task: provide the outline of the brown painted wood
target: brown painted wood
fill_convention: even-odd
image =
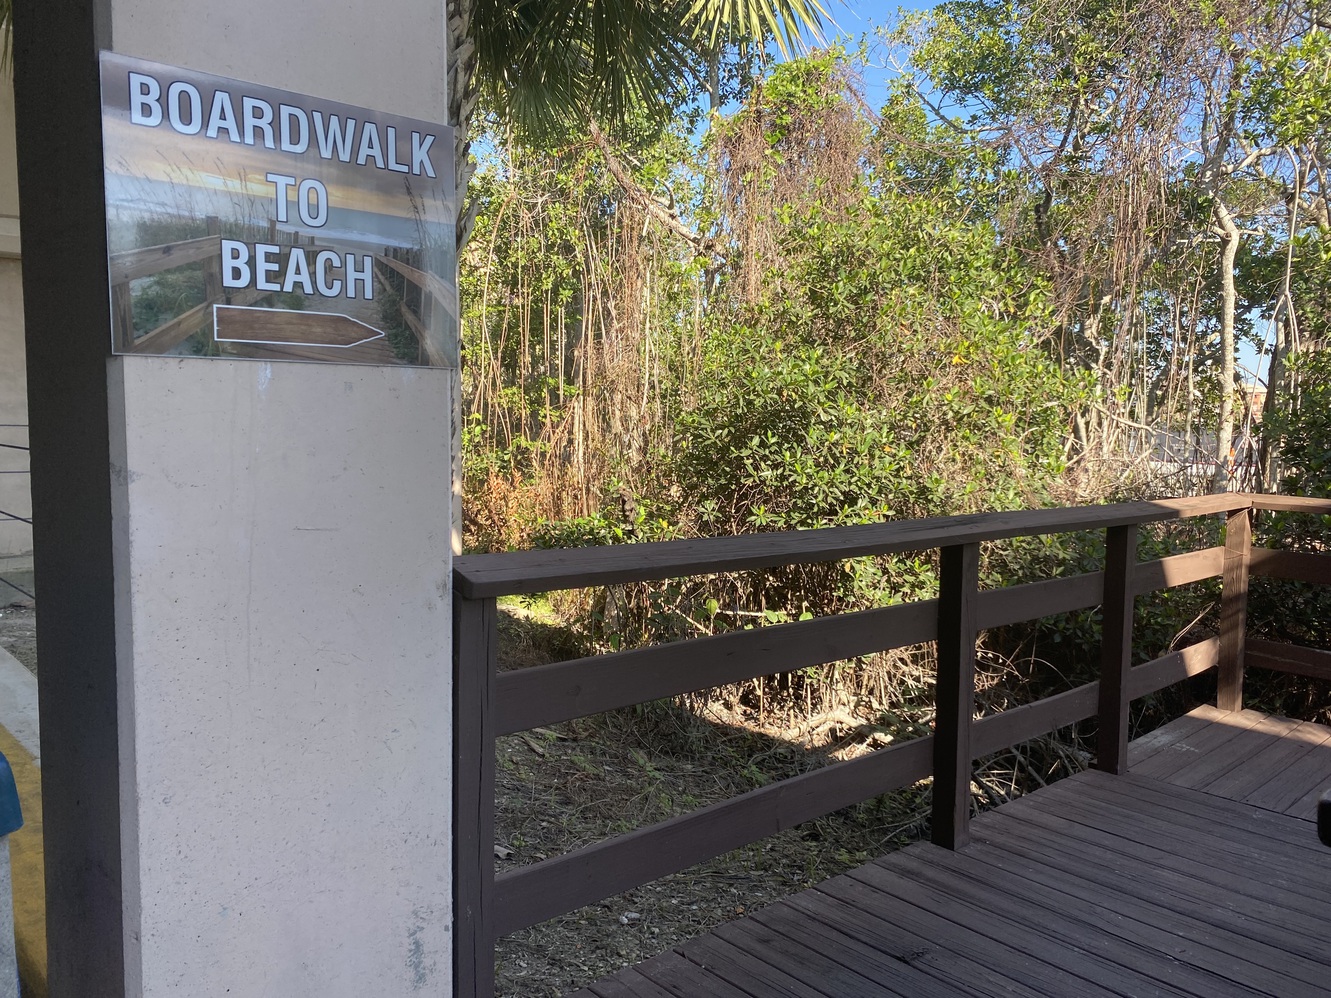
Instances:
[[[1251,553],[1250,566],[1251,575],[1321,584],[1331,583],[1331,556],[1313,553],[1261,548],[1254,548]]]
[[[495,881],[494,933],[502,935],[688,867],[822,815],[922,780],[930,771],[933,738],[922,738],[828,766],[539,863],[501,874]]]
[[[979,719],[972,725],[971,748],[974,758],[980,758],[1093,716],[1098,708],[1099,683],[1091,683],[1065,692]]]
[[[1331,789],[1331,768],[1320,779],[1315,781],[1310,789],[1300,798],[1282,811],[1284,815],[1296,818],[1315,826],[1319,822],[1318,813],[1319,802]],[[1324,849],[1320,841],[1315,839],[1310,835],[1308,840],[1311,844],[1314,840],[1318,846]]]
[[[1130,704],[1129,675],[1131,668],[1134,601],[1131,588],[1137,557],[1137,524],[1110,527],[1107,532],[1098,707],[1097,768],[1110,773],[1121,773],[1127,770],[1129,708]]]
[[[813,946],[844,967],[857,970],[906,998],[955,998],[959,995],[975,996],[980,993],[969,988],[962,989],[933,977],[896,956],[890,956],[843,931],[836,916],[829,913],[829,908],[810,907],[799,909],[790,904],[779,903],[760,910],[751,916],[752,920],[774,929],[789,938],[799,940]]]
[[[1128,679],[1129,695],[1133,700],[1148,695],[1173,684],[1203,673],[1217,666],[1219,659],[1219,637],[1211,637],[1133,668]]]
[[[1249,839],[1277,841],[1289,846],[1316,851],[1316,846],[1308,842],[1305,829],[1299,828],[1278,813],[1252,807],[1205,790],[1183,787],[1129,774],[1127,778],[1114,780],[1090,770],[1090,776],[1079,776],[1073,792],[1092,799],[1115,801],[1124,809],[1131,810],[1139,802],[1146,806],[1167,808],[1214,825],[1215,830]]]
[[[1239,801],[1267,784],[1274,774],[1282,773],[1315,748],[1331,739],[1331,728],[1309,722],[1299,722],[1296,727],[1287,733],[1274,744],[1258,752],[1245,765],[1237,767],[1204,788],[1207,792],[1230,800]]]
[[[984,950],[980,940],[965,940],[962,945],[936,938],[920,925],[909,907],[895,904],[871,887],[848,876],[840,876],[785,902],[801,912],[815,912],[821,917],[832,920],[848,934],[880,949],[890,956],[951,986],[967,989],[972,988],[985,995],[1038,995],[1019,979],[1003,973],[988,961],[989,952],[973,952],[971,945]]]
[[[972,845],[958,853],[920,843],[740,920],[586,991],[583,998],[662,998],[661,991],[641,990],[648,979],[674,998],[864,998],[1017,995],[1029,997],[1130,995],[1157,998],[1248,998],[1323,995],[1331,970],[1324,925],[1331,923],[1331,851],[1317,845],[1311,823],[1134,774],[1117,777],[1092,770],[975,818]],[[1235,717],[1212,710],[1178,726],[1196,740]],[[1268,721],[1266,735],[1281,728]]]
[[[1249,564],[1251,545],[1251,509],[1240,509],[1228,514],[1223,573],[1223,586],[1220,616],[1220,655],[1217,698],[1217,707],[1223,710],[1239,711],[1243,705],[1243,678],[1249,580]]]
[[[1165,956],[1214,975],[1213,987],[1218,994],[1314,995],[1309,982],[1303,979],[1303,967],[1298,976],[1279,973],[1280,955],[1213,926],[1201,918],[1187,918],[1165,908],[1135,899],[1129,894],[1093,884],[1050,865],[1040,851],[1023,849],[1014,840],[1005,838],[993,844],[976,842],[969,854],[984,865],[986,881],[1027,899],[1040,899],[1062,917],[1082,921],[1111,933],[1132,949]]]
[[[717,928],[713,934],[792,979],[834,998],[851,995],[861,998],[905,998],[902,992],[885,987],[866,974],[844,966],[809,944],[797,933],[783,934],[760,920],[740,919]]]
[[[1217,577],[1222,574],[1224,547],[1218,546],[1201,550],[1140,563],[1135,566],[1132,582],[1133,595],[1141,595]]]
[[[1222,983],[1213,975],[1131,945],[1094,925],[1058,915],[1065,902],[1049,891],[1038,902],[1014,895],[1008,888],[990,883],[984,865],[965,852],[953,854],[920,846],[900,855],[905,863],[883,860],[875,882],[878,889],[898,896],[912,890],[916,903],[943,912],[971,909],[983,917],[968,924],[1008,945],[1123,994],[1147,996],[1196,996],[1209,998]],[[977,842],[983,841],[988,818],[976,824]],[[1080,994],[1075,985],[1059,994]],[[874,864],[856,873],[869,876]],[[1010,827],[1021,828],[1020,823],[1009,822]],[[961,913],[953,919],[967,918]]]
[[[1231,712],[1202,729],[1189,735],[1186,740],[1170,744],[1162,751],[1138,764],[1133,764],[1133,770],[1156,779],[1165,780],[1203,754],[1218,750],[1226,742],[1239,736],[1243,731],[1259,722],[1265,715],[1252,711]]]
[[[1014,804],[983,814],[977,824],[977,837],[1008,834],[1015,828],[1027,826],[1045,842],[1066,841],[1066,848],[1085,856],[1101,854],[1112,868],[1137,870],[1170,869],[1198,881],[1225,888],[1233,894],[1232,905],[1246,911],[1265,905],[1270,912],[1284,912],[1282,916],[1306,928],[1319,925],[1331,916],[1331,901],[1286,889],[1273,881],[1271,867],[1259,857],[1245,864],[1219,864],[1185,841],[1177,849],[1144,833],[1107,830],[1102,816],[1085,814],[1065,806],[1017,808]],[[1114,779],[1135,779],[1132,774]]]
[[[1211,751],[1202,753],[1170,776],[1168,782],[1176,786],[1201,789],[1234,770],[1248,763],[1265,748],[1277,742],[1297,723],[1278,717],[1265,717],[1255,725]]]
[[[1061,842],[1020,827],[1006,826],[993,847],[1039,864],[1050,873],[1048,882],[1084,901],[1092,896],[1112,911],[1128,913],[1156,929],[1166,929],[1209,948],[1232,949],[1246,962],[1266,971],[1287,974],[1293,986],[1319,984],[1326,974],[1324,942],[1310,935],[1289,932],[1285,928],[1259,921],[1226,906],[1231,894],[1222,888],[1173,876],[1168,887],[1162,881],[1172,873],[1167,867],[1149,867],[1149,876],[1124,877],[1121,871],[1063,849]],[[1120,820],[1131,821],[1133,816],[1125,811]]]
[[[1208,726],[1215,717],[1224,716],[1224,712],[1219,711],[1212,705],[1203,705],[1186,715],[1164,725],[1134,740],[1129,747],[1129,769],[1136,769],[1139,763],[1166,748],[1183,737],[1188,733]]]
[[[679,951],[670,951],[638,965],[637,970],[677,998],[751,998],[750,994],[735,986],[706,968],[688,959]]]
[[[1245,832],[1226,827],[1217,828],[1167,809],[1144,805],[1127,809],[1120,802],[1106,803],[1093,794],[1075,792],[1067,795],[1032,795],[1013,805],[1010,814],[1024,818],[1027,809],[1066,818],[1148,845],[1174,857],[1204,856],[1208,862],[1227,865],[1237,874],[1258,878],[1292,893],[1324,902],[1327,886],[1310,883],[1306,868],[1309,852],[1267,838],[1256,832]],[[1133,815],[1129,821],[1123,815],[1130,810]]]
[[[493,921],[495,740],[493,725],[494,680],[498,641],[496,600],[469,600],[455,593],[453,606],[454,730],[454,942],[455,948],[454,993],[460,998],[492,998],[494,989]]]
[[[1243,798],[1244,803],[1283,813],[1314,789],[1323,784],[1331,773],[1331,741],[1313,749],[1270,778],[1266,783]]]
[[[1016,981],[1042,995],[1074,994],[1088,998],[1104,998],[1117,993],[1074,973],[1050,959],[1048,951],[1029,953],[1029,947],[1019,948],[996,943],[982,930],[994,914],[982,910],[983,900],[955,878],[943,877],[945,884],[960,893],[969,904],[945,905],[937,903],[937,885],[922,887],[912,882],[919,868],[914,867],[916,849],[886,857],[883,864],[871,864],[853,871],[847,876],[873,891],[891,911],[900,913],[929,938],[955,953],[972,955],[1011,980]]]
[[[498,730],[503,735],[633,704],[933,640],[937,633],[937,605],[933,600],[718,635],[502,673],[498,680]]]
[[[975,711],[975,671],[977,628],[977,592],[979,568],[979,543],[943,548],[940,553],[940,575],[938,631],[931,838],[937,844],[954,849],[966,845],[971,802],[970,789],[973,757],[970,734]]]
[[[983,591],[978,595],[977,624],[980,629],[993,628],[1087,608],[1098,605],[1102,601],[1103,587],[1103,573],[1096,572]]]
[[[1268,510],[1331,514],[1331,499],[1264,494],[1247,494],[1246,497],[1255,509]]]
[[[455,575],[460,592],[470,597],[507,595],[790,565],[823,562],[868,555],[918,550],[1020,536],[1098,529],[1125,524],[1181,519],[1246,507],[1246,497],[1236,494],[1108,505],[977,514],[800,531],[769,532],[736,536],[564,550],[546,550],[463,556],[454,560]]]
[[[109,263],[112,284],[116,284],[154,275],[163,271],[213,257],[221,257],[221,244],[218,234],[194,239],[125,251],[111,255]]]
[[[1331,680],[1331,651],[1254,638],[1248,638],[1246,644],[1246,662],[1248,666],[1262,668],[1324,680]]]
[[[756,956],[713,933],[695,938],[682,946],[679,951],[688,959],[735,986],[750,994],[780,995],[784,998],[837,998],[832,991],[806,984],[769,963],[763,956]]]
[[[972,753],[978,758],[1043,735],[1093,716],[1099,711],[1101,685],[1097,682],[979,719],[972,726]],[[1135,667],[1129,672],[1126,683],[1129,698],[1136,699],[1215,667],[1218,656],[1218,638],[1208,638],[1196,644]],[[1135,750],[1135,758],[1144,758],[1147,749],[1161,739],[1172,739],[1180,736],[1171,732],[1144,743]]]

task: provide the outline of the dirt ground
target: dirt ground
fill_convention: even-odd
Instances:
[[[496,771],[496,870],[509,870],[738,795],[772,781],[825,765],[832,759],[828,732],[798,739],[784,732],[756,730],[721,699],[690,704],[653,703],[499,739]],[[497,994],[503,998],[541,998],[564,995],[625,967],[667,950],[700,933],[833,876],[918,835],[927,817],[928,793],[921,787],[891,795],[788,831],[712,861],[502,938],[497,945]],[[558,631],[517,607],[501,612],[501,668],[519,667],[573,654],[569,647],[550,647]]]

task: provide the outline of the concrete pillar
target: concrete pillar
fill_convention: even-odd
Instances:
[[[443,5],[439,0],[347,0],[274,4],[264,0],[72,0],[15,6],[15,54],[37,568],[44,584],[39,649],[51,998],[181,995],[278,996],[445,995],[451,992],[450,370],[111,355],[97,63],[99,48],[441,123],[446,116]]]

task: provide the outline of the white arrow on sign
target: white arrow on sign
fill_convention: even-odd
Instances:
[[[385,333],[355,318],[341,314],[226,305],[214,305],[214,339],[218,342],[245,343],[267,345],[291,345],[343,349],[361,345],[385,337]]]

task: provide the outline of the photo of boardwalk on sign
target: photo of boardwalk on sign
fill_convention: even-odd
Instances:
[[[457,314],[453,137],[445,126],[104,52],[101,57],[106,209],[114,353],[456,367]]]

